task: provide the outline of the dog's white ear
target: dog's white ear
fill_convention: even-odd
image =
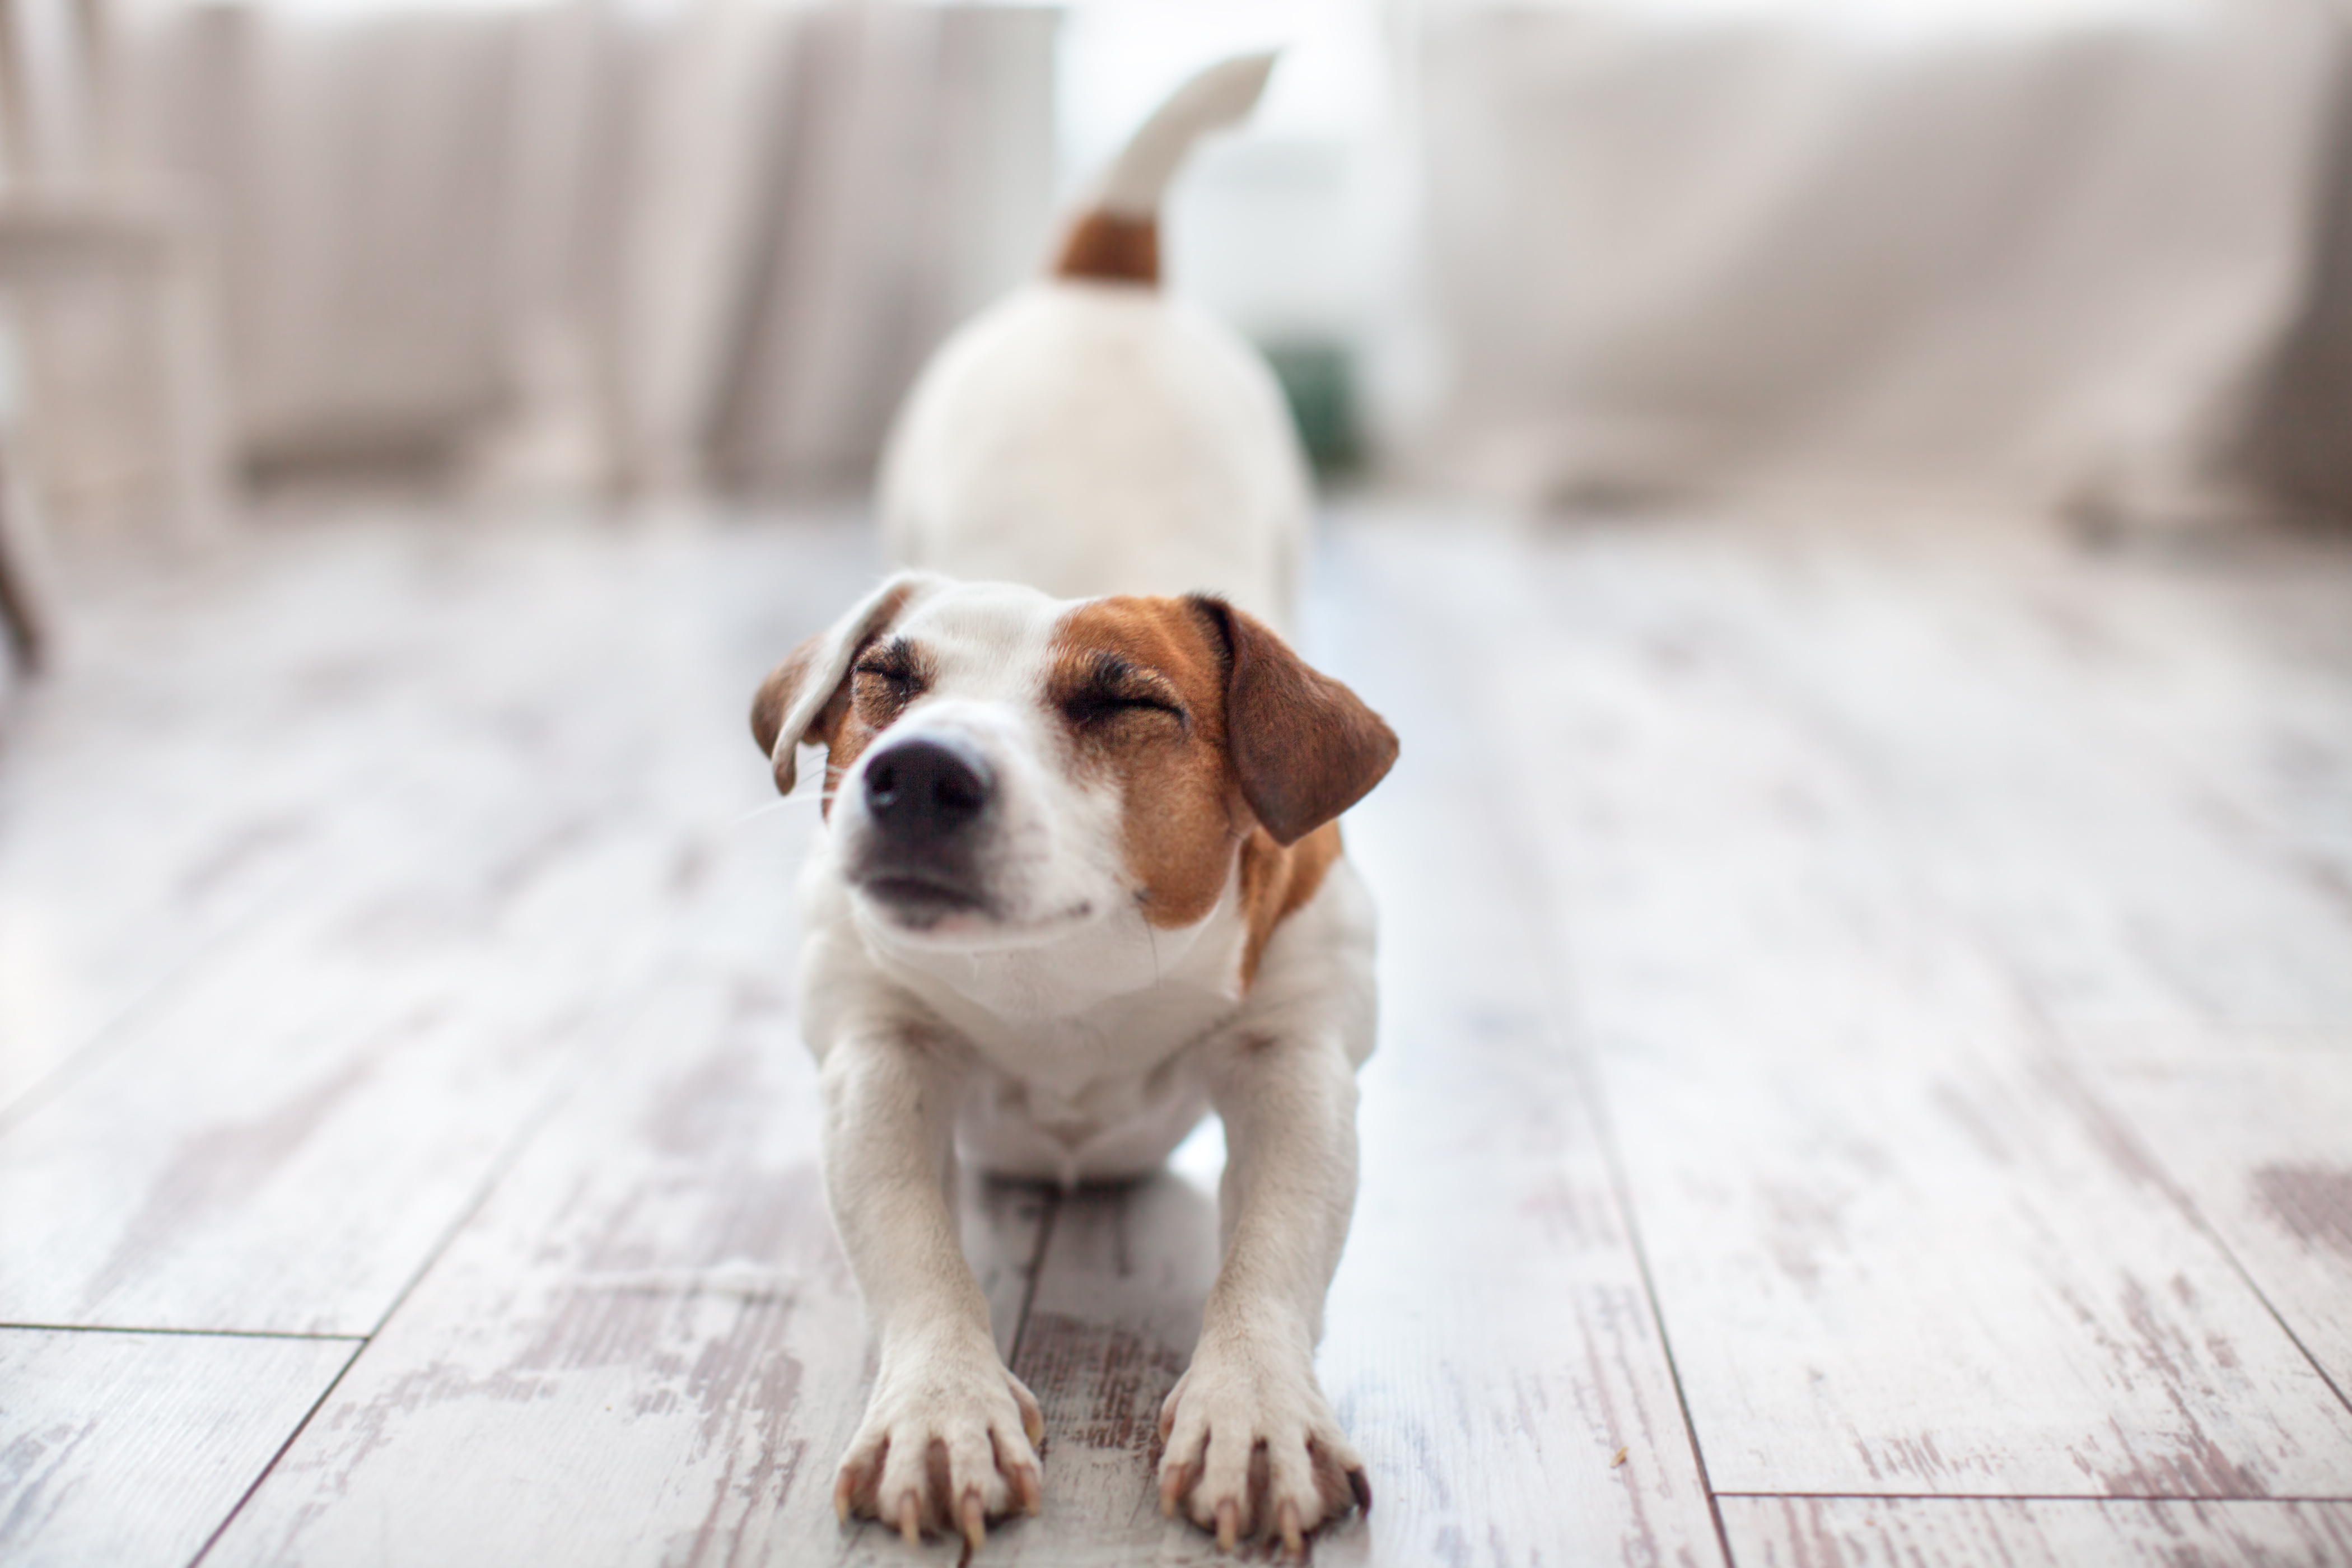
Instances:
[[[803,642],[764,679],[756,693],[750,716],[754,739],[770,758],[779,793],[790,795],[796,782],[796,748],[804,742],[824,744],[845,708],[848,669],[860,650],[891,626],[915,601],[946,581],[931,574],[910,572],[895,574],[855,605],[826,630]]]
[[[1275,841],[1286,847],[1343,813],[1380,782],[1396,760],[1400,745],[1392,730],[1347,687],[1310,668],[1271,627],[1213,595],[1192,595],[1190,602],[1223,638],[1226,658],[1226,724],[1228,747],[1244,799]]]

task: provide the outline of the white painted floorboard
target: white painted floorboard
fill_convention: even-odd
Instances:
[[[16,1568],[174,1568],[192,1560],[359,1349],[354,1341],[0,1329],[0,1561]]]
[[[1727,1498],[1722,1506],[1737,1560],[1754,1568],[1810,1568],[1827,1563],[1848,1568],[2335,1568],[2352,1560],[2352,1504],[2338,1502],[2221,1502],[2058,1500]]]
[[[2352,1563],[2352,542],[2266,536],[2093,552],[2042,529],[1927,530],[1750,516],[1514,527],[1390,507],[1334,523],[1307,623],[1312,650],[1397,723],[1405,758],[1346,828],[1384,913],[1382,1041],[1362,1080],[1363,1189],[1318,1365],[1371,1468],[1377,1506],[1315,1542],[1322,1563]],[[823,1210],[812,1070],[793,1025],[792,869],[814,805],[772,801],[742,712],[758,674],[873,577],[873,542],[853,519],[732,527],[477,528],[418,519],[257,533],[189,578],[86,592],[63,669],[0,717],[0,1563],[184,1563],[229,1564],[856,1563],[950,1560],[832,1520],[831,1477],[872,1373],[862,1315]],[[997,1530],[977,1563],[1210,1563],[1208,1540],[1156,1514],[1152,1416],[1184,1361],[1215,1260],[1213,1135],[1153,1184],[1109,1194],[974,1187],[964,1225],[1006,1351],[1047,1409],[1046,1513]]]

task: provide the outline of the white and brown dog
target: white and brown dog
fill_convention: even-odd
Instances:
[[[1165,183],[1199,133],[1247,113],[1272,63],[1262,57],[1217,66],[1182,89],[1134,138],[1065,246],[1053,278],[986,312],[943,348],[908,400],[884,467],[882,510],[905,572],[792,653],[758,692],[752,729],[789,794],[800,744],[824,746],[826,828],[804,874],[803,1027],[822,1067],[827,1193],[879,1341],[879,1377],[835,1488],[839,1511],[982,1541],[985,1521],[1039,1503],[1040,1407],[995,1352],[986,1302],[960,1248],[952,1196],[957,1165],[1070,1184],[1152,1172],[1211,1109],[1223,1119],[1229,1153],[1221,1194],[1223,1254],[1192,1363],[1162,1407],[1161,1502],[1232,1543],[1260,1532],[1301,1551],[1304,1533],[1370,1500],[1362,1468],[1316,1381],[1312,1356],[1356,1192],[1355,1072],[1374,1043],[1373,913],[1341,854],[1336,818],[1384,776],[1398,750],[1391,730],[1345,688],[1310,669],[1283,640],[1310,494],[1296,437],[1265,365],[1228,331],[1157,292],[1155,211]]]

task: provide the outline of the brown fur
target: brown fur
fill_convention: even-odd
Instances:
[[[1158,228],[1156,218],[1124,216],[1097,209],[1082,215],[1066,237],[1054,270],[1059,277],[1155,286],[1160,279]]]
[[[1345,686],[1311,668],[1265,623],[1212,596],[1193,595],[1183,602],[1223,643],[1232,763],[1238,785],[1252,812],[1277,844],[1292,845],[1357,802],[1386,774],[1398,754],[1398,741],[1389,727]]]
[[[1124,596],[1089,602],[1072,612],[1059,627],[1046,688],[1048,701],[1064,713],[1097,687],[1108,656],[1136,674],[1122,689],[1163,691],[1183,711],[1181,718],[1152,710],[1131,710],[1070,724],[1080,765],[1106,773],[1119,782],[1124,804],[1127,864],[1141,886],[1144,918],[1162,930],[1192,924],[1208,914],[1223,890],[1237,844],[1247,833],[1227,763],[1223,679],[1219,650],[1181,600]]]
[[[1278,923],[1310,900],[1342,849],[1336,817],[1380,781],[1397,755],[1395,735],[1344,686],[1308,668],[1269,627],[1219,600],[1198,595],[1185,598],[1121,596],[1087,602],[1066,616],[1055,636],[1045,695],[1068,725],[1078,765],[1117,780],[1125,811],[1125,858],[1149,922],[1164,930],[1195,923],[1213,909],[1238,858],[1246,932],[1241,978],[1248,984]],[[904,680],[857,668],[887,639],[908,595],[902,592],[879,604],[850,652],[845,672],[801,739],[827,748],[824,813],[844,773],[929,683],[921,646],[904,644],[891,661]],[[761,686],[751,714],[754,738],[771,753],[802,685],[832,657],[830,632],[803,642]]]
[[[1242,980],[1245,988],[1254,979],[1265,948],[1280,921],[1310,901],[1330,867],[1343,853],[1339,826],[1336,821],[1325,824],[1289,847],[1278,846],[1262,828],[1254,832],[1243,847],[1241,861],[1241,893],[1249,932],[1242,962]]]
[[[1082,764],[1107,771],[1122,787],[1128,868],[1142,886],[1145,918],[1162,929],[1193,923],[1215,907],[1239,852],[1243,901],[1249,931],[1242,969],[1245,985],[1278,922],[1309,900],[1342,849],[1335,817],[1384,775],[1397,751],[1394,735],[1343,686],[1310,669],[1264,624],[1213,600],[1118,596],[1089,603],[1066,616],[1057,636],[1047,700],[1068,717]],[[1182,710],[1181,718],[1150,708],[1084,717],[1095,691],[1165,697]],[[1268,823],[1260,799],[1284,815]]]
[[[827,772],[820,812],[829,816],[831,797],[840,774],[888,719],[875,723],[873,704],[867,703],[865,719],[857,720],[854,693],[861,682],[855,667],[869,648],[885,637],[915,592],[915,584],[903,584],[881,598],[851,647],[842,678],[798,740],[799,743],[822,743],[827,750]],[[750,718],[755,742],[773,758],[780,731],[803,685],[831,659],[833,630],[801,642],[764,679],[755,694]],[[791,793],[793,774],[789,752],[773,764],[779,791]]]

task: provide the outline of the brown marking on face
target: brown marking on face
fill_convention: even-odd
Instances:
[[[1226,752],[1224,673],[1220,647],[1183,599],[1123,596],[1088,602],[1065,616],[1052,641],[1045,699],[1070,733],[1078,767],[1116,781],[1124,808],[1124,853],[1147,922],[1163,929],[1191,925],[1209,914],[1224,889],[1238,847],[1252,827],[1237,793]]]
[[[1124,216],[1095,208],[1080,216],[1066,237],[1053,271],[1061,278],[1156,285],[1160,276],[1157,224],[1156,218]]]
[[[1394,737],[1345,688],[1309,669],[1262,624],[1197,598],[1119,597],[1089,602],[1066,616],[1054,638],[1046,699],[1070,731],[1080,767],[1108,773],[1122,792],[1126,865],[1139,883],[1146,921],[1163,929],[1194,923],[1213,910],[1238,859],[1246,937],[1241,975],[1247,986],[1279,922],[1310,900],[1342,848],[1335,815],[1375,783],[1395,753]],[[1242,702],[1259,706],[1255,722],[1299,725],[1313,732],[1301,740],[1261,736],[1254,748],[1244,747],[1234,720],[1236,689]],[[1293,832],[1286,839],[1259,820],[1239,752],[1257,759],[1256,794],[1289,809]],[[1295,773],[1276,777],[1287,756]]]
[[[833,690],[794,742],[823,744],[828,754],[821,812],[826,817],[842,773],[881,730],[887,727],[934,678],[929,658],[920,647],[891,636],[889,630],[915,589],[909,584],[884,598],[848,652],[845,668]],[[782,725],[806,682],[833,663],[835,632],[828,630],[803,642],[765,679],[756,692],[751,716],[753,737],[772,757]],[[779,789],[790,794],[784,765],[777,763]],[[895,681],[878,670],[884,666],[906,680]],[[888,650],[888,657],[877,658],[876,649]],[[869,663],[878,668],[861,671]]]
[[[1343,853],[1339,828],[1336,821],[1325,824],[1288,847],[1279,845],[1262,828],[1253,831],[1241,851],[1241,895],[1248,932],[1242,963],[1242,979],[1244,989],[1254,981],[1264,950],[1281,921],[1305,906],[1313,898],[1328,868]]]
[[[831,805],[843,775],[882,732],[891,726],[937,679],[934,657],[921,645],[881,627],[856,651],[841,689],[845,698],[833,724],[823,737],[827,751],[825,782],[820,814],[829,819]]]

